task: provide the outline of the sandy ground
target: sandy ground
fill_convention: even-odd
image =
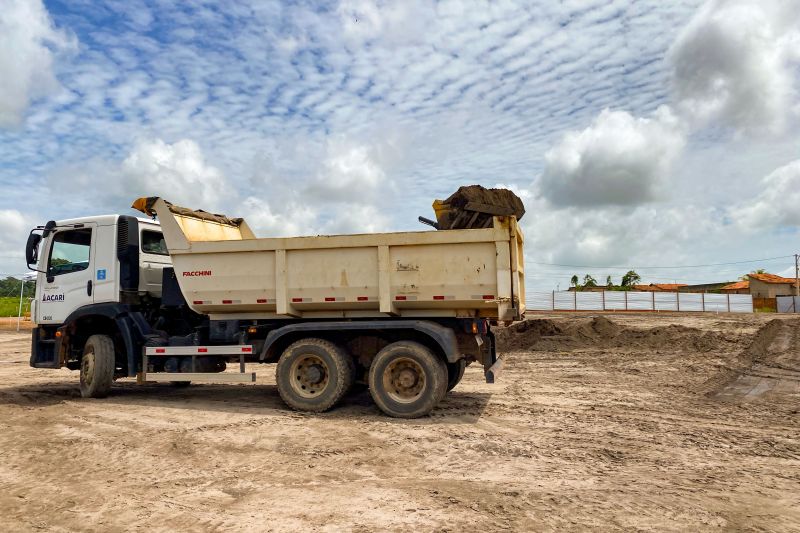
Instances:
[[[258,367],[258,385],[194,385],[186,390],[121,381],[106,400],[82,400],[77,391],[77,373],[28,368],[29,336],[0,328],[0,520],[4,531],[111,531],[134,530],[227,531],[319,531],[638,530],[683,531],[713,530],[800,531],[800,355],[800,321],[769,322],[774,316],[672,316],[638,315],[610,316],[611,321],[548,316],[502,334],[509,364],[498,385],[483,384],[480,368],[468,367],[464,380],[429,418],[405,422],[382,417],[365,392],[347,398],[343,405],[321,416],[291,412],[282,405],[274,384],[274,366]]]

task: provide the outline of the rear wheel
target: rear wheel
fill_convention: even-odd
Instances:
[[[355,375],[355,367],[352,358],[339,347],[327,340],[311,338],[298,341],[289,346],[280,357],[276,370],[276,378],[279,394],[286,404],[295,410],[317,412],[323,412],[334,406],[352,386]]]
[[[377,354],[370,367],[369,376],[370,393],[377,406],[387,415],[399,418],[417,418],[430,413],[446,394],[448,379],[447,369],[443,360],[419,343],[408,341],[401,341],[388,345]]]
[[[115,353],[113,341],[108,335],[92,335],[86,341],[81,361],[80,374],[80,389],[82,397],[89,398],[102,398],[107,396],[112,386],[115,368]]]
[[[460,381],[463,377],[466,367],[466,363],[464,359],[462,359],[454,363],[447,363],[448,380],[447,389],[448,392],[455,388]]]

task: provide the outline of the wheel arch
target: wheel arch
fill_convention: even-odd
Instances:
[[[117,365],[128,376],[135,376],[138,371],[138,364],[141,353],[140,347],[147,335],[151,333],[151,329],[140,313],[131,311],[126,305],[115,303],[95,304],[82,307],[72,312],[58,329],[61,333],[56,342],[56,351],[65,362],[71,350],[80,349],[91,335],[102,334],[110,336],[114,342]]]
[[[379,335],[384,332],[394,337],[402,336],[406,340],[419,342],[431,349],[446,361],[452,363],[457,361],[463,357],[459,350],[456,335],[452,329],[432,321],[424,320],[375,320],[377,321],[329,322],[306,322],[291,324],[272,330],[268,333],[260,352],[259,358],[262,362],[273,359],[292,343],[304,337],[315,336],[328,339],[343,335],[356,336],[360,333],[366,336]]]

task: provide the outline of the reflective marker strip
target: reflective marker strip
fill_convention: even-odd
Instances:
[[[357,299],[357,301],[366,301],[377,300],[377,297],[362,296],[358,296]]]
[[[272,304],[276,303],[276,300],[274,299],[257,299],[257,303],[260,304]]]
[[[450,295],[434,295],[433,298],[433,300],[454,300],[455,298],[454,296]]]
[[[417,300],[417,296],[402,295],[399,295],[395,297],[396,302],[397,301],[415,301]]]
[[[253,349],[252,345],[231,345],[227,346],[189,346],[167,347],[145,347],[145,355],[152,356],[158,355],[163,356],[189,356],[198,354],[217,355],[238,355],[242,353],[253,353]]]
[[[494,295],[473,295],[472,294],[471,299],[484,300],[493,300],[495,299]]]
[[[312,299],[310,298],[300,298],[296,297],[291,299],[292,303],[307,303],[312,301]]]
[[[339,302],[344,301],[344,297],[325,297],[324,300],[326,302]]]
[[[194,300],[196,301],[193,301],[193,305],[204,305],[211,304],[211,301],[198,300]]]

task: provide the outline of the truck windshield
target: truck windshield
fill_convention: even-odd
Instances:
[[[48,272],[50,276],[55,276],[87,269],[89,265],[91,240],[91,229],[85,228],[58,232],[54,237],[48,265]]]

